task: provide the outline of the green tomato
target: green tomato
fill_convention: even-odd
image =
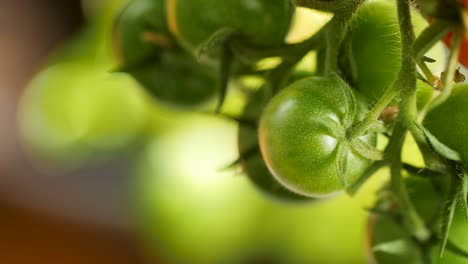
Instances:
[[[332,195],[344,189],[337,168],[337,153],[338,148],[348,144],[345,134],[344,120],[355,120],[365,112],[362,105],[358,104],[356,116],[350,117],[345,105],[346,98],[343,90],[347,84],[336,75],[330,77],[311,77],[296,82],[283,90],[270,101],[262,115],[259,128],[260,145],[263,157],[268,167],[276,179],[289,189],[300,194],[313,197],[323,197]],[[346,181],[352,184],[372,162],[357,153],[351,145],[346,164]],[[359,138],[369,145],[375,146],[376,140],[374,133]]]
[[[256,47],[276,46],[284,43],[287,34],[289,29],[294,7],[289,0],[253,0],[244,1],[193,0],[189,1],[175,0],[167,0],[167,16],[170,29],[172,33],[185,49],[194,52],[204,42],[208,40],[214,33],[221,29],[229,29],[233,30],[235,35],[242,40],[245,44]]]
[[[168,48],[173,46],[172,40],[168,32],[168,28],[165,19],[165,4],[164,0],[133,0],[121,11],[115,21],[113,33],[114,39],[114,50],[120,62],[121,66],[128,68],[135,67],[147,63],[152,60],[156,60],[157,55],[164,48]]]
[[[253,127],[240,124],[239,128],[238,141],[239,154],[241,155],[241,164],[244,172],[258,189],[270,197],[276,199],[287,201],[300,201],[311,200],[290,191],[281,185],[271,174],[266,166],[264,161],[261,155],[258,140],[258,135],[257,126]],[[252,97],[245,108],[243,114],[243,119],[256,124],[264,107],[268,102],[267,89],[261,87]]]
[[[460,154],[464,163],[465,170],[468,167],[466,163],[468,159],[468,144],[466,144],[468,137],[468,128],[466,127],[467,123],[468,111],[467,107],[468,103],[468,84],[461,84],[455,86],[450,97],[446,101],[429,111],[423,121],[423,125],[427,129],[440,141]]]
[[[198,106],[214,96],[216,91],[217,81],[215,73],[212,68],[199,64],[187,53],[178,46],[169,34],[166,22],[166,2],[162,0],[133,0],[121,13],[117,19],[114,31],[114,42],[116,46],[115,50],[121,57],[121,68],[133,77],[156,99],[160,102],[171,106],[186,107]]]
[[[391,84],[396,77],[400,68],[401,60],[401,52],[399,26],[395,1],[370,1],[365,3],[358,11],[351,24],[352,38],[352,47],[357,73],[357,82],[352,86],[367,97],[370,102],[375,102],[381,97]],[[440,71],[445,60],[443,48],[438,44],[426,55],[438,61],[428,65],[436,73]],[[416,32],[420,32],[429,24],[417,13],[412,11],[412,18],[414,27]]]
[[[406,263],[423,263],[422,254],[420,248],[413,239],[411,239],[401,225],[395,219],[385,215],[371,215],[368,224],[366,240],[366,249],[370,258],[375,262],[381,264]],[[442,195],[437,192],[430,181],[419,176],[411,176],[405,180],[411,201],[414,205],[417,212],[425,221],[427,226],[433,230],[440,228],[440,216],[438,222],[432,219],[441,212],[444,201]],[[468,231],[468,226],[460,209],[455,214],[450,231],[449,240],[466,251],[468,248],[468,238],[466,235]],[[446,250],[444,256],[441,260],[439,256],[440,243],[435,242],[429,245],[430,253],[433,263],[448,264],[459,264],[466,263],[467,259]],[[377,206],[382,210],[388,210],[391,212],[398,212],[399,208],[398,205],[381,203]],[[389,250],[389,246],[393,243],[393,250]]]
[[[92,68],[89,64],[69,63],[63,63],[54,65],[40,72],[29,84],[21,101],[19,114],[24,138],[27,143],[33,150],[53,159],[78,159],[77,156],[85,156],[98,151],[109,151],[128,146],[140,136],[147,121],[148,108],[146,97],[129,77],[121,74],[112,74],[106,73],[107,68]]]
[[[215,96],[217,88],[217,83],[216,72],[206,65],[201,65],[195,62],[191,56],[182,51],[168,51],[160,54],[159,62],[139,68],[128,71],[155,99],[164,104],[184,108],[199,106]]]

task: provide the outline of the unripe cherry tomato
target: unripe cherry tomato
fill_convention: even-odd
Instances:
[[[121,66],[127,68],[139,66],[150,61],[155,61],[158,54],[162,49],[174,46],[173,40],[170,36],[165,19],[165,4],[164,0],[133,0],[121,11],[115,21],[113,33],[114,50],[120,62]],[[156,44],[159,40],[159,46]]]
[[[214,97],[216,92],[217,84],[216,73],[210,67],[196,63],[191,56],[183,51],[179,50],[178,52],[174,51],[162,52],[159,57],[159,61],[150,65],[132,70],[128,71],[149,93],[157,99],[160,103],[181,108],[196,107]]]
[[[300,201],[311,200],[292,192],[281,185],[271,174],[262,158],[259,147],[257,126],[253,127],[241,124],[239,127],[238,141],[238,145],[240,156],[245,153],[245,157],[241,157],[241,164],[244,172],[258,189],[271,198],[286,201]],[[265,88],[262,88],[254,93],[244,110],[242,118],[256,124],[264,107],[269,102]]]
[[[194,52],[204,42],[217,31],[224,28],[228,28],[233,30],[236,37],[240,38],[244,43],[255,47],[276,46],[283,43],[288,32],[294,7],[289,0],[252,0],[244,1],[194,0],[187,1],[179,0],[167,0],[167,17],[169,26],[172,33],[182,45],[189,51]]]
[[[275,178],[287,188],[300,194],[312,197],[323,197],[332,195],[344,189],[337,167],[337,150],[349,142],[345,135],[344,121],[351,118],[355,121],[364,111],[362,106],[359,102],[358,115],[351,117],[346,106],[346,98],[343,89],[346,83],[335,75],[330,77],[311,77],[296,82],[284,89],[269,102],[262,115],[259,128],[259,136],[262,155],[271,172]],[[359,155],[351,145],[347,158],[346,173],[345,177],[348,183],[353,183],[363,172],[370,165],[371,161]],[[360,138],[369,145],[375,145],[376,141],[375,135],[370,134]]]
[[[381,1],[370,1],[365,3],[358,11],[351,24],[352,38],[352,48],[354,55],[357,74],[357,81],[353,86],[371,102],[376,102],[384,93],[389,87],[396,77],[399,71],[401,62],[401,50],[399,26],[395,1]],[[441,65],[445,64],[445,57],[444,52],[441,46],[435,46],[427,55],[437,61],[427,65],[435,72],[442,70]],[[412,11],[412,20],[416,33],[420,32],[429,24],[417,13]]]
[[[191,107],[198,106],[213,97],[216,91],[217,79],[212,68],[197,63],[192,56],[183,50],[170,35],[166,21],[166,2],[162,0],[133,0],[120,14],[115,25],[114,32],[116,51],[121,57],[121,70],[130,74],[135,79],[156,99],[160,102],[168,105],[180,107]]]

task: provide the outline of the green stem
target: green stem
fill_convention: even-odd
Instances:
[[[331,21],[329,30],[327,31],[326,40],[325,65],[324,63],[324,75],[326,76],[335,72],[337,72],[338,68],[338,62],[340,51],[341,45],[347,32],[348,28],[348,22],[341,17],[335,16]]]
[[[367,132],[378,119],[380,115],[385,108],[399,93],[400,86],[395,81],[379,99],[366,115],[363,120],[354,126],[349,129],[347,133],[349,139],[353,139],[358,137],[362,135]]]
[[[448,33],[449,29],[449,23],[441,20],[435,20],[423,31],[415,41],[413,45],[413,50],[414,58],[417,62],[421,61],[424,55],[441,39]]]
[[[398,0],[397,4],[400,27],[402,50],[402,63],[398,77],[397,83],[401,85],[400,90],[402,99],[400,103],[400,116],[397,120],[389,143],[388,156],[391,161],[391,177],[392,187],[399,198],[404,218],[404,222],[410,233],[420,241],[425,241],[431,236],[423,221],[414,208],[409,197],[406,187],[401,174],[402,165],[401,158],[401,151],[408,128],[412,126],[417,117],[416,96],[416,77],[417,79],[416,63],[412,56],[412,46],[415,40],[415,36],[411,21],[411,15],[410,11],[409,0]]]
[[[340,1],[329,1],[325,3],[339,3],[337,9],[333,11],[335,15],[331,21],[330,21],[328,30],[326,32],[326,41],[325,62],[323,71],[325,76],[333,73],[338,72],[338,67],[340,52],[344,41],[348,32],[350,22],[356,11],[364,0],[342,0]],[[312,1],[315,2],[326,2],[324,1]]]
[[[251,47],[247,45],[238,39],[234,39],[230,41],[230,46],[233,51],[240,60],[247,63],[257,62],[258,61],[265,58],[276,57],[281,57],[287,59],[291,59],[306,53],[311,50],[316,49],[323,45],[323,41],[325,33],[325,29],[329,27],[326,26],[316,34],[305,40],[299,43],[291,44],[285,44],[281,46],[275,47],[269,47],[263,48]]]
[[[406,0],[398,0],[398,14],[400,22],[401,45],[402,59],[400,70],[396,79],[372,108],[361,122],[350,128],[348,132],[348,138],[353,139],[362,135],[377,121],[381,113],[385,108],[393,99],[396,96],[400,93],[403,98],[410,96],[416,92],[416,65],[412,57],[412,47],[415,37],[411,21],[411,17],[409,7],[403,7],[408,4]]]
[[[348,9],[344,12],[334,16],[319,32],[307,40],[300,43],[291,45],[290,47],[292,51],[289,57],[283,57],[283,62],[269,73],[266,78],[272,95],[276,94],[284,85],[285,78],[293,66],[303,58],[311,49],[320,47],[323,42],[323,38],[325,38],[326,42],[325,52],[324,75],[328,75],[334,73],[338,68],[338,60],[341,44],[347,32],[349,23],[354,13],[359,6],[362,0],[349,0],[347,5],[351,9]],[[348,3],[353,3],[352,6]]]
[[[419,62],[418,60],[418,65],[421,70],[429,83],[432,87],[435,84],[438,78],[435,76],[434,75],[427,65],[425,61],[420,60]]]
[[[399,199],[399,203],[403,217],[403,223],[405,227],[409,232],[412,235],[421,241],[425,241],[430,237],[430,233],[425,226],[424,222],[418,214],[412,204],[407,191],[406,185],[401,174],[402,167],[401,156],[401,151],[407,132],[403,122],[397,122],[393,134],[385,151],[386,159],[390,160],[391,176],[391,185],[394,192]]]
[[[450,53],[445,72],[441,82],[442,86],[442,91],[440,95],[431,103],[430,108],[431,109],[439,105],[445,101],[450,95],[453,87],[453,82],[455,73],[458,66],[458,61],[463,32],[463,29],[459,28],[454,31],[454,35],[450,47]]]

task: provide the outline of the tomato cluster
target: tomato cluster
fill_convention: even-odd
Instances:
[[[130,2],[126,8],[122,10],[115,23],[114,38],[115,50],[121,62],[117,69],[128,73],[133,77],[152,95],[161,102],[182,107],[188,107],[197,106],[213,97],[216,91],[216,77],[211,66],[198,64],[192,57],[177,44],[170,33],[165,17],[166,3],[162,0],[135,0]]]
[[[446,246],[450,228],[440,231],[430,224],[426,214],[427,205],[419,205],[419,193],[409,197],[402,174],[404,166],[414,178],[416,173],[423,170],[428,182],[435,184],[440,180],[445,187],[436,192],[423,191],[430,201],[446,199],[450,205],[461,198],[466,207],[468,188],[467,165],[468,149],[464,141],[468,140],[467,128],[463,127],[467,114],[468,87],[461,85],[453,90],[451,75],[457,66],[450,59],[446,64],[444,51],[437,45],[446,32],[463,29],[465,7],[459,1],[419,0],[415,6],[408,0],[387,1],[325,0],[260,0],[238,1],[194,0],[134,0],[122,12],[116,23],[116,48],[121,57],[120,69],[129,73],[160,101],[181,107],[198,105],[218,93],[218,106],[213,114],[219,114],[227,89],[228,80],[233,80],[247,103],[241,114],[234,116],[221,113],[239,123],[238,143],[239,157],[237,164],[259,190],[271,197],[289,201],[303,201],[329,197],[345,191],[352,194],[382,165],[391,168],[391,186],[378,194],[392,193],[374,208],[390,215],[398,214],[399,223],[394,234],[379,238],[388,226],[381,216],[372,223],[371,243],[375,245],[374,256],[381,264],[388,261],[378,253],[391,254],[395,246],[378,246],[389,239],[401,239],[405,250],[413,247],[422,252],[435,241]],[[285,43],[296,6],[301,6],[334,13],[333,18],[314,35],[299,43]],[[406,133],[411,133],[416,140],[425,162],[425,168],[415,168],[400,159]],[[312,50],[316,51],[317,71],[298,78],[296,65]],[[462,210],[454,205],[447,212],[435,206],[430,208],[437,222],[452,223],[454,213]],[[280,63],[263,68],[258,65],[265,58],[276,57]],[[377,148],[378,136],[390,138],[385,147]],[[255,76],[261,84],[251,84],[243,78]],[[428,18],[442,22],[429,25],[421,14]],[[409,186],[414,186],[412,180],[407,180]],[[425,181],[416,186],[425,186]]]

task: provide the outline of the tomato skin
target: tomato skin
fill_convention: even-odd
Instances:
[[[133,0],[121,11],[115,21],[113,32],[114,42],[114,50],[120,62],[119,63],[126,68],[138,66],[151,60],[155,60],[159,52],[161,52],[162,46],[158,47],[155,43],[145,40],[144,35],[148,31],[159,35],[161,39],[165,39],[165,45],[169,45],[172,40],[169,35],[168,28],[165,19],[165,4],[163,0]]]
[[[122,70],[130,74],[140,84],[158,101],[164,104],[181,108],[188,108],[198,106],[212,98],[216,92],[217,80],[212,68],[197,63],[192,56],[183,50],[170,35],[165,14],[165,0],[133,0],[120,14],[116,21],[114,29],[114,35],[116,46],[116,52],[121,58],[120,66]]]
[[[311,77],[296,82],[283,90],[269,102],[262,115],[259,128],[259,136],[262,155],[268,167],[276,179],[287,188],[300,194],[312,197],[324,197],[332,195],[344,189],[337,172],[337,148],[345,140],[342,136],[345,130],[342,124],[348,113],[345,107],[345,96],[341,85],[348,85],[336,75],[329,77]],[[352,147],[348,156],[346,179],[349,183],[353,183],[372,162],[357,154]],[[370,134],[360,138],[370,145],[376,145],[375,135]],[[360,117],[364,112],[363,107],[358,107]],[[325,124],[317,119],[327,120]],[[340,131],[336,132],[336,126]]]
[[[216,73],[210,67],[196,63],[190,55],[182,51],[168,51],[160,54],[158,62],[147,66],[128,71],[156,100],[164,104],[181,108],[186,108],[195,107],[206,102],[215,96],[217,85]]]
[[[375,263],[383,264],[404,263],[424,263],[417,244],[407,236],[407,232],[394,220],[383,215],[373,215],[369,217],[366,240],[366,248],[369,258],[373,259]],[[418,213],[432,230],[438,230],[440,227],[440,220],[433,222],[434,215],[440,212],[444,197],[436,191],[430,181],[420,176],[411,176],[406,179],[406,183],[410,197]],[[468,250],[468,241],[466,234],[468,231],[468,225],[465,221],[464,216],[461,210],[457,210],[454,217],[450,231],[449,239],[464,250]],[[450,252],[446,250],[443,259],[439,259],[439,254],[440,244],[436,242],[430,247],[433,263],[438,264],[461,264],[466,263],[466,259]],[[404,254],[392,254],[378,250],[374,251],[372,249],[380,244],[399,240],[404,248]],[[386,204],[382,203],[378,206],[380,210],[388,210],[391,212],[398,212],[400,209],[397,204]]]
[[[443,103],[432,109],[428,112],[423,122],[424,127],[430,131],[437,139],[460,154],[464,163],[465,169],[468,168],[466,163],[468,159],[468,126],[467,128],[468,120],[468,84],[459,84],[454,86],[451,96]]]
[[[247,44],[255,47],[276,46],[283,43],[288,32],[292,15],[294,8],[289,0],[256,0],[242,1],[230,0],[226,1],[212,0],[192,0],[188,1],[178,0],[167,0],[167,7],[168,23],[172,33],[183,47],[193,53],[196,49],[214,33],[221,28],[230,28],[234,30],[239,38]]]
[[[396,8],[394,1],[372,1],[364,4],[358,11],[351,24],[352,38],[352,48],[354,55],[357,72],[357,82],[353,84],[353,87],[366,97],[371,102],[375,102],[381,97],[391,84],[396,77],[400,68],[401,60],[401,55],[400,38],[398,20]],[[445,62],[443,50],[439,45],[428,53],[428,56],[436,60],[438,62],[428,65],[434,70],[441,70],[437,68]],[[413,23],[416,32],[420,32],[427,26],[427,22],[417,13],[413,11],[412,16]]]
[[[239,127],[238,142],[239,154],[246,153],[255,149],[257,152],[244,158],[241,157],[241,164],[243,171],[257,188],[259,190],[267,196],[276,200],[285,201],[305,201],[310,199],[292,192],[281,185],[271,174],[262,158],[258,144],[258,133],[257,128],[241,124]],[[250,120],[257,122],[264,107],[267,103],[268,99],[265,88],[262,88],[253,94],[245,108],[243,114],[243,119]]]

